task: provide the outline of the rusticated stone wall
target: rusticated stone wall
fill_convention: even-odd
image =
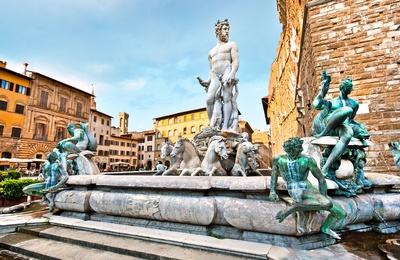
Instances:
[[[297,84],[298,68],[298,62],[300,51],[300,44],[304,4],[296,0],[278,0],[278,7],[279,16],[283,29],[280,39],[279,45],[277,51],[277,57],[271,67],[271,71],[269,87],[268,104],[268,116],[270,120],[271,142],[271,147],[273,155],[283,153],[282,145],[285,140],[290,137],[299,136],[299,132],[303,132],[302,126],[297,121],[300,112],[297,108],[296,99],[298,88]]]
[[[284,140],[295,135],[300,137],[310,136],[312,120],[317,112],[312,106],[312,102],[319,90],[320,83],[319,79],[321,71],[326,70],[332,77],[331,88],[326,98],[333,98],[339,95],[338,84],[347,77],[352,77],[355,88],[350,96],[360,103],[360,108],[355,120],[365,124],[375,145],[367,149],[367,160],[366,171],[379,173],[400,174],[389,151],[388,142],[400,140],[400,19],[400,2],[392,0],[369,1],[357,0],[344,0],[290,1],[279,0],[280,16],[284,29],[283,35],[288,35],[294,32],[291,27],[300,32],[300,51],[297,64],[295,59],[282,64],[283,53],[293,53],[290,37],[281,37],[277,60],[272,69],[269,90],[269,97],[276,100],[269,103],[278,106],[269,110],[274,112],[268,114],[271,122],[271,141],[275,143],[276,151],[282,152],[281,147]],[[289,131],[285,126],[290,124],[281,120],[275,116],[280,111],[285,111],[285,106],[279,105],[291,95],[276,95],[276,93],[290,92],[291,88],[287,83],[291,78],[291,73],[296,75],[296,90],[294,99],[299,116],[297,120],[287,117],[295,126]],[[300,22],[292,17],[304,17]]]

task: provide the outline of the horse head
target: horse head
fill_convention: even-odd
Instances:
[[[223,160],[227,160],[229,156],[227,151],[225,142],[225,138],[221,136],[215,136],[210,139],[210,145],[208,146],[214,146],[214,150]]]
[[[254,170],[258,168],[259,166],[256,160],[256,159],[255,155],[258,150],[258,146],[253,144],[250,142],[243,142],[242,145],[244,154],[246,155],[248,159],[248,163],[251,168],[252,169]]]
[[[176,142],[174,146],[174,147],[169,155],[170,157],[174,157],[181,153],[182,153],[182,152],[185,147],[184,147],[182,142],[182,138],[179,138]]]
[[[161,152],[161,156],[160,156],[162,160],[166,160],[166,157],[169,156],[172,150],[171,147],[172,145],[168,142],[163,142],[162,145]]]

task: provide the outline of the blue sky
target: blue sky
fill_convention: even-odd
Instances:
[[[88,92],[94,87],[98,110],[114,117],[113,125],[117,124],[118,112],[124,111],[130,114],[129,131],[139,131],[153,129],[153,118],[182,111],[205,107],[205,90],[197,83],[196,76],[207,78],[209,73],[208,52],[216,43],[214,25],[218,19],[228,18],[230,22],[230,39],[239,45],[240,66],[236,76],[240,79],[239,86],[238,106],[241,113],[241,118],[249,122],[252,127],[267,130],[260,98],[268,94],[270,67],[275,58],[282,26],[279,22],[275,0],[93,0],[20,0],[16,1],[0,0],[2,15],[0,54],[0,60],[7,61],[7,68],[22,73],[24,61],[29,63],[28,69],[41,73]]]

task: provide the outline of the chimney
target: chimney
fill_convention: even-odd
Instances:
[[[26,62],[24,63],[23,64],[25,68],[24,69],[24,75],[28,74],[27,73],[27,71],[28,63]]]

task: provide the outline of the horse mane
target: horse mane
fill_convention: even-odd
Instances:
[[[212,141],[213,142],[215,140],[219,141],[217,142],[224,141],[225,141],[225,138],[223,136],[215,135],[211,137],[208,142],[208,145],[210,145]]]
[[[179,138],[177,142],[180,141],[183,145],[183,141],[184,142],[190,143],[198,156],[200,157],[199,151],[197,149],[195,145],[190,139],[186,138],[182,138],[184,137],[180,138]]]

